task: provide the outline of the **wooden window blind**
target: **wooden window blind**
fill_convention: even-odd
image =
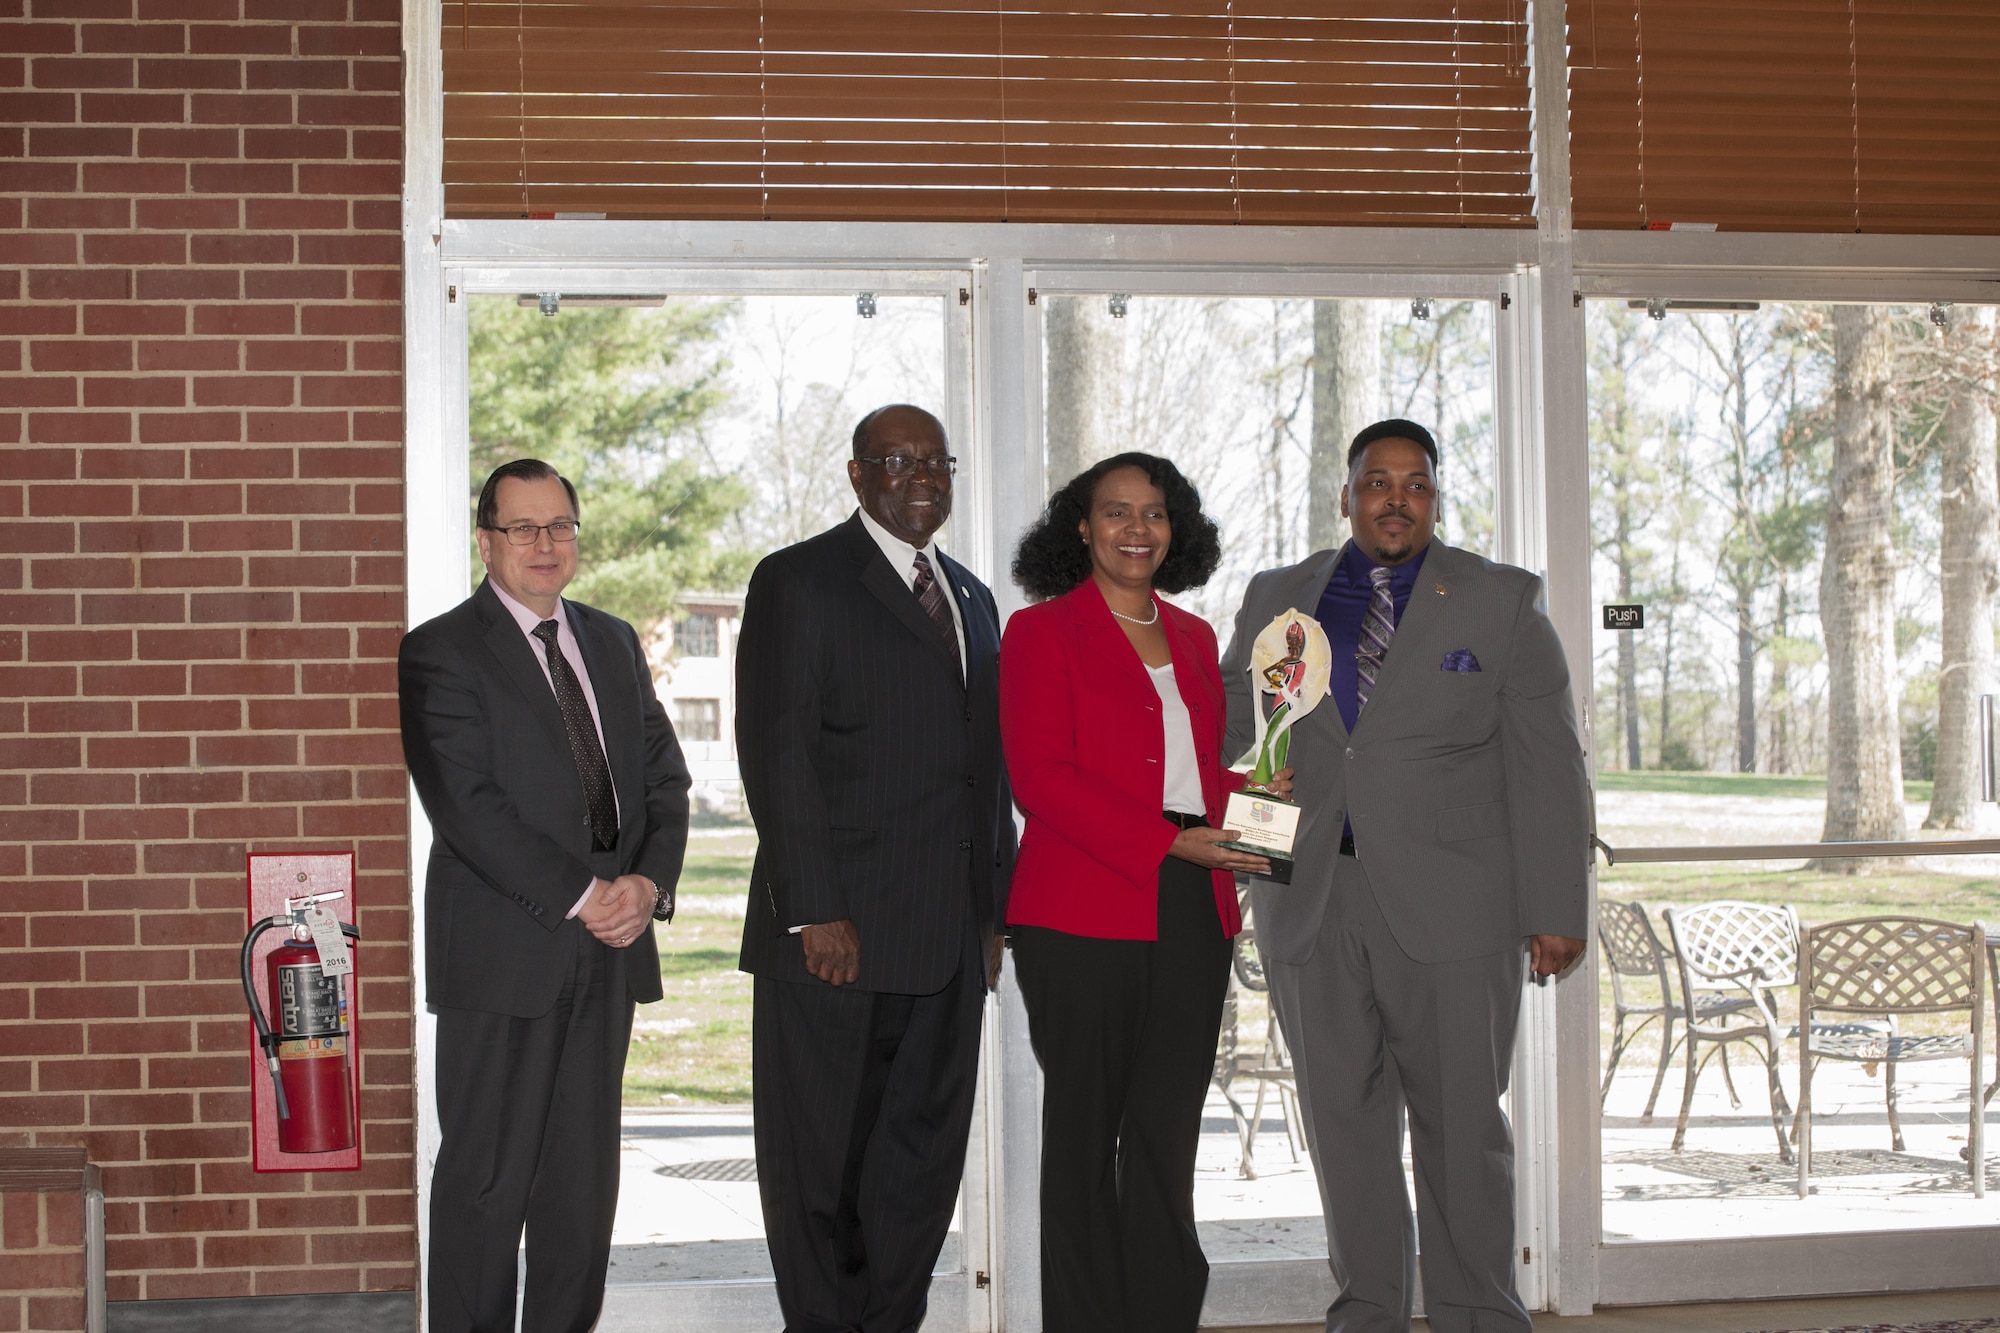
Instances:
[[[577,214],[648,218],[1084,221],[1532,226],[1525,0],[1181,0],[1141,7],[1000,3],[977,8],[883,0],[784,4],[771,0],[446,0],[443,9],[446,209],[457,218]]]
[[[2000,0],[1568,0],[1574,222],[1586,228],[1656,228],[1694,222],[1732,230],[1992,234],[2000,231]]]

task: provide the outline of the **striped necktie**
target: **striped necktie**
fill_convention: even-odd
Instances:
[[[1362,622],[1355,661],[1357,674],[1357,718],[1368,702],[1395,631],[1394,595],[1391,586],[1392,568],[1375,566],[1370,572],[1371,598]]]
[[[955,665],[962,669],[959,640],[943,587],[936,577],[927,555],[919,550],[915,555],[914,566],[915,570],[912,589],[924,610],[935,625]]]
[[[544,644],[551,683],[563,718],[574,761],[585,794],[590,826],[598,848],[608,850],[616,846],[619,823],[612,780],[592,713],[580,683],[558,643],[558,622],[552,619],[540,622],[531,634]]]

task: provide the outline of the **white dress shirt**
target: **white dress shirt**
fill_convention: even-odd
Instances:
[[[962,615],[958,602],[967,593],[955,585],[939,559],[935,543],[928,543],[922,548],[915,547],[891,534],[864,509],[857,509],[863,525],[907,587],[914,591],[915,571],[915,557],[921,551],[930,563],[935,577],[944,592],[960,647],[958,657],[962,680],[966,669],[965,635]]]
[[[571,626],[570,619],[559,600],[557,611],[553,618],[557,624],[557,644],[578,681],[590,711],[600,748],[604,752],[608,770],[608,749],[605,745],[600,714],[590,676]],[[514,599],[490,576],[487,582],[528,640],[553,694],[554,686],[546,654],[546,644],[532,633],[544,618]],[[588,899],[597,880],[593,877],[564,919],[574,918]],[[614,807],[618,803],[614,782],[613,787]]]
[[[1205,804],[1193,735],[1191,714],[1178,688],[1174,666],[1171,662],[1159,667],[1148,666],[1147,670],[1161,702],[1161,717],[1164,739],[1163,810],[1205,816]]]

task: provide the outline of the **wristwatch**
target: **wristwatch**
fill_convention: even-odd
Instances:
[[[663,886],[648,877],[648,883],[652,885],[654,893],[654,906],[651,919],[664,922],[671,922],[676,904],[673,888]]]

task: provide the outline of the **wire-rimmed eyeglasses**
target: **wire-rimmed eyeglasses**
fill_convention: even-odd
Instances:
[[[486,530],[504,533],[509,544],[517,546],[536,545],[542,532],[546,531],[554,543],[566,543],[575,541],[581,524],[574,520],[559,520],[550,524],[540,525],[524,522],[501,527],[482,525]]]

